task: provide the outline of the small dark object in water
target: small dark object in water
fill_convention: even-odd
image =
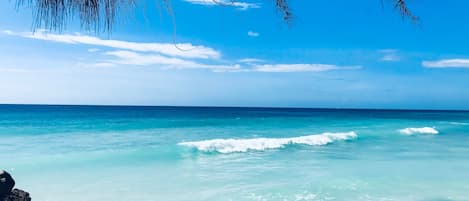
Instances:
[[[3,201],[31,201],[31,197],[30,197],[29,193],[26,192],[18,189],[14,189]]]
[[[0,171],[0,201],[31,201],[31,198],[27,192],[17,189],[12,190],[15,185],[15,182],[11,175],[5,171],[1,170]]]
[[[5,172],[7,171],[0,170],[0,200],[2,200],[6,197],[11,193],[13,188],[15,184],[15,182],[9,173]]]

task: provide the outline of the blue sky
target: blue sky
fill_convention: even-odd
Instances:
[[[363,108],[440,109],[469,109],[469,14],[465,11],[469,6],[469,2],[462,0],[454,0],[438,4],[431,1],[410,1],[410,8],[422,19],[419,26],[401,18],[390,1],[366,0],[355,2],[339,0],[319,1],[290,1],[295,17],[289,26],[283,22],[281,16],[270,1],[237,1],[234,6],[219,6],[199,0],[172,0],[171,4],[175,14],[177,31],[175,35],[171,18],[164,10],[160,15],[154,1],[138,1],[137,8],[118,15],[118,20],[111,34],[103,33],[98,34],[80,29],[78,21],[72,22],[63,32],[38,30],[31,34],[32,12],[29,8],[15,9],[13,2],[5,1],[0,2],[0,103],[72,104],[154,105],[239,106]],[[174,38],[178,45],[184,52],[174,47]]]

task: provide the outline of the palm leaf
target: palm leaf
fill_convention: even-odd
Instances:
[[[87,29],[91,29],[96,31],[103,30],[110,32],[114,23],[115,23],[116,15],[122,7],[133,7],[135,4],[135,0],[15,0],[18,8],[24,6],[29,6],[33,8],[34,16],[34,29],[43,28],[53,30],[61,30],[65,29],[68,22],[74,17],[78,16],[80,22],[83,28]],[[288,0],[273,0],[276,7],[280,12],[284,21],[289,22],[291,21],[293,15],[288,4]],[[407,6],[407,0],[391,0],[395,2],[395,7],[399,10],[402,17],[411,19],[413,21],[418,21],[418,17],[415,16]],[[161,1],[169,6],[169,0],[156,0],[158,4]]]

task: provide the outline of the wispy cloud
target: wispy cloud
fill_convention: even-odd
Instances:
[[[114,51],[106,52],[105,55],[113,56],[113,57],[117,59],[112,60],[112,62],[120,64],[131,65],[151,65],[156,64],[161,65],[182,66],[186,66],[195,65],[195,63],[193,62],[178,58],[162,56],[163,55],[151,54],[140,54],[136,52],[129,51],[125,51],[119,50],[121,51]]]
[[[361,66],[341,66],[325,64],[265,64],[261,65],[253,65],[250,71],[263,72],[278,72],[276,73],[285,72],[320,72],[336,70],[354,70],[361,69]]]
[[[215,5],[224,6],[230,6],[238,8],[240,10],[246,10],[256,8],[260,8],[260,5],[255,3],[242,2],[238,1],[226,0],[183,0],[185,1],[194,4],[209,6],[217,6]]]
[[[112,57],[104,62],[113,63],[122,65],[145,66],[158,66],[163,68],[172,69],[208,69],[217,72],[227,72],[236,71],[240,69],[239,65],[227,65],[207,64],[185,59],[170,57],[154,54],[143,54],[135,52],[129,51],[112,51],[104,53],[104,54]]]
[[[103,61],[104,62],[93,62],[89,63],[83,62],[78,62],[75,64],[75,68],[76,67],[87,69],[96,69],[113,68],[118,66],[116,64],[111,62],[107,62]]]
[[[380,59],[383,61],[400,61],[401,58],[399,56],[390,54],[389,55],[385,55]]]
[[[262,59],[252,58],[242,58],[244,59],[239,59],[238,62],[245,63],[263,63],[266,61]]]
[[[34,70],[27,69],[17,68],[0,68],[0,72],[9,73],[33,73],[37,71]]]
[[[463,59],[460,58],[456,59],[448,59],[432,61],[423,61],[422,64],[423,67],[432,68],[469,68],[469,59]]]
[[[13,31],[9,30],[2,30],[1,33],[4,34],[8,35],[12,35],[15,33]]]
[[[94,63],[92,66],[92,67],[97,68],[105,68],[114,67],[115,65],[114,63],[102,62],[96,62],[98,63]]]
[[[87,50],[89,51],[87,52],[95,53],[93,52],[97,52],[100,50],[96,48],[91,48]]]
[[[253,37],[258,37],[260,34],[256,32],[252,31],[248,31],[247,34],[248,36]]]
[[[396,61],[400,61],[401,59],[399,55],[398,56],[398,51],[394,49],[383,49],[378,51],[383,55],[380,60],[383,61],[391,62]]]
[[[122,65],[145,66],[150,66],[154,65],[169,69],[208,69],[214,72],[267,72],[276,73],[309,72],[320,72],[336,70],[353,70],[360,69],[362,66],[342,66],[323,64],[259,64],[247,63],[241,64],[237,63],[229,64],[206,64],[194,61],[151,54],[141,54],[136,52],[126,51],[111,51],[104,54],[112,57],[104,62],[114,63]]]
[[[172,43],[143,43],[115,40],[106,40],[91,36],[82,35],[58,34],[51,34],[44,31],[39,31],[34,33],[28,32],[19,33],[10,31],[3,31],[4,34],[18,36],[27,38],[71,44],[80,44],[113,48],[128,50],[139,52],[151,52],[171,56],[189,58],[216,59],[220,58],[221,54],[220,52],[211,48],[199,45],[200,46],[195,46],[189,43],[181,43],[176,45]],[[186,50],[191,50],[189,51],[181,51],[181,49]]]
[[[88,52],[96,53],[96,61],[88,63],[78,62],[78,66],[89,68],[103,68],[121,66],[153,66],[165,69],[206,69],[215,72],[269,72],[274,73],[309,72],[320,72],[338,70],[351,70],[360,69],[362,66],[340,66],[328,64],[312,63],[300,63],[284,64],[266,63],[265,59],[247,58],[229,61],[221,59],[221,52],[217,51],[212,48],[203,46],[194,46],[190,44],[179,44],[178,46],[190,51],[184,51],[177,49],[173,44],[165,43],[142,43],[114,40],[105,40],[95,37],[82,35],[78,34],[74,35],[66,34],[49,34],[43,31],[40,31],[34,34],[27,32],[0,31],[1,33],[9,35],[33,39],[76,45],[84,45],[102,47],[105,49],[99,49],[95,47],[87,47]]]

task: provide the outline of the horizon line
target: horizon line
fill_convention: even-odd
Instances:
[[[82,107],[157,107],[187,108],[232,108],[261,109],[296,109],[319,110],[349,110],[386,111],[430,111],[465,112],[469,112],[469,109],[426,109],[394,108],[364,108],[342,107],[306,107],[284,106],[227,106],[191,105],[193,106],[185,105],[129,105],[121,104],[123,105],[115,104],[51,104],[21,103],[0,103],[0,106],[59,106]]]

